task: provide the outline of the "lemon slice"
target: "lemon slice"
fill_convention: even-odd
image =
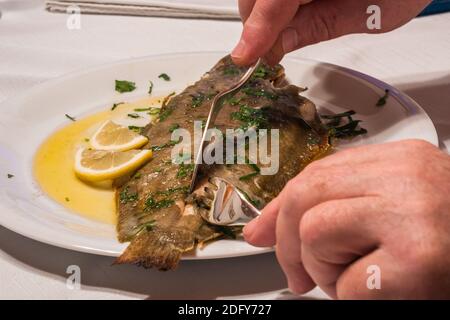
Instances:
[[[82,148],[77,151],[75,158],[75,164],[74,169],[77,176],[84,180],[91,181],[93,182],[118,178],[137,169],[149,160],[152,156],[152,150],[146,150],[112,151],[86,149]]]
[[[118,151],[125,151],[133,149],[137,149],[143,146],[148,142],[147,138],[131,130],[126,127],[119,125],[109,120],[104,123],[97,131],[91,139],[90,141],[93,148],[97,150]]]

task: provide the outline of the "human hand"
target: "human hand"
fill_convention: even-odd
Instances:
[[[260,217],[248,224],[244,230],[244,236],[249,243],[258,246],[276,246],[276,256],[287,278],[290,289],[296,293],[305,293],[317,285],[333,298],[346,299],[433,298],[450,298],[450,193],[450,156],[428,143],[418,139],[386,144],[365,146],[339,152],[311,164],[287,185],[280,195],[267,206]],[[366,283],[369,276],[367,267],[377,265],[381,271],[381,289],[369,290]]]
[[[285,54],[308,45],[354,33],[377,33],[390,31],[397,28],[411,20],[429,4],[431,0],[342,0],[239,0],[239,8],[244,27],[239,43],[232,53],[232,57],[235,63],[241,65],[249,65],[260,57],[265,57],[268,63],[275,64],[279,62]],[[381,30],[369,30],[367,26],[367,8],[371,5],[378,5],[381,9]]]

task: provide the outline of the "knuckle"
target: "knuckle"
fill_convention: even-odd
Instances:
[[[338,30],[337,26],[338,20],[338,16],[335,10],[329,10],[325,12],[321,11],[314,11],[311,17],[312,21],[311,22],[311,35],[313,39],[317,39],[323,41],[332,39],[338,36]]]
[[[305,247],[313,248],[318,246],[322,238],[324,222],[319,211],[314,209],[311,209],[305,213],[300,222],[299,230],[300,238],[302,245],[307,246]]]

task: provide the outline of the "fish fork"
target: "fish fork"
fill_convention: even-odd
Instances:
[[[240,226],[244,226],[251,220],[259,216],[261,213],[249,200],[245,194],[225,179],[215,177],[209,179],[210,184],[214,187],[212,198],[211,209],[207,211],[202,209],[201,213],[202,217],[208,222],[215,225]]]
[[[205,143],[206,137],[208,130],[213,126],[218,114],[223,106],[223,101],[228,97],[232,95],[237,91],[244,85],[245,85],[262,63],[261,57],[253,66],[249,68],[239,81],[233,86],[227,90],[223,91],[216,95],[212,102],[210,111],[205,125],[205,129],[203,133],[195,159],[191,183],[190,186],[189,193],[192,193],[194,189],[198,173],[198,169],[202,158],[202,154],[205,147]]]

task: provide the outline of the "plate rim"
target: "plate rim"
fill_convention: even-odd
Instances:
[[[187,52],[163,53],[143,56],[119,60],[82,68],[49,79],[39,83],[11,97],[6,99],[0,103],[0,109],[6,105],[20,102],[20,100],[66,79],[74,78],[87,73],[95,72],[112,67],[117,65],[167,57],[174,58],[183,56],[220,55],[224,56],[229,53],[222,51],[189,51]],[[431,126],[433,133],[429,132],[432,144],[439,146],[439,141],[437,131],[433,122],[425,110],[413,99],[402,91],[383,81],[356,70],[330,63],[307,58],[297,57],[288,54],[283,60],[303,61],[331,69],[336,70],[363,80],[382,90],[390,90],[391,96],[397,100],[399,104],[411,112],[424,116]],[[37,232],[29,232],[30,229],[25,227],[21,228],[19,224],[9,223],[10,220],[2,218],[7,212],[0,215],[0,225],[24,237],[46,244],[69,250],[91,254],[104,256],[117,257],[117,252],[109,250],[96,248],[95,247],[58,241],[54,242],[48,237],[43,236]],[[275,248],[260,248],[254,247],[253,251],[244,253],[212,254],[208,256],[183,256],[181,260],[205,260],[249,256],[273,252]],[[11,213],[12,210],[7,210]]]

